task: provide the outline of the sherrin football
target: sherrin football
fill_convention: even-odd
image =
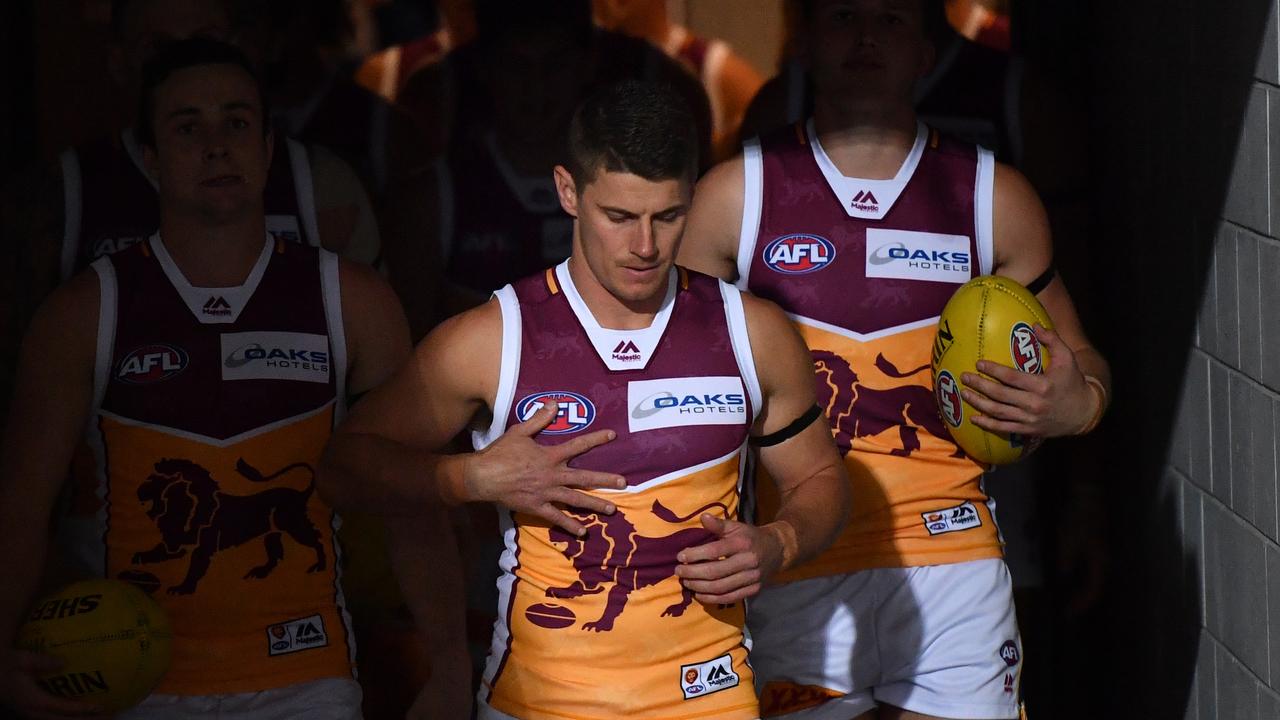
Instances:
[[[74,583],[40,600],[31,611],[27,620],[18,630],[15,644],[20,648],[57,657],[64,661],[63,667],[38,679],[39,684],[49,693],[87,702],[115,712],[129,708],[146,698],[168,670],[172,633],[168,619],[161,607],[140,589],[122,581],[100,579]]]
[[[955,442],[973,459],[988,465],[1008,464],[1021,459],[1035,449],[1039,439],[988,432],[970,422],[977,411],[960,397],[962,373],[976,373],[976,362],[983,359],[1037,375],[1044,372],[1050,360],[1033,329],[1036,324],[1052,329],[1053,325],[1042,305],[1027,289],[1015,281],[1000,276],[982,276],[973,279],[957,290],[942,312],[932,352],[932,367],[934,391],[940,413]]]

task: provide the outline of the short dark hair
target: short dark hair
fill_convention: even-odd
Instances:
[[[667,84],[653,81],[626,80],[600,88],[586,99],[576,110],[570,125],[568,167],[579,190],[592,181],[602,166],[606,171],[631,173],[651,181],[675,179],[695,180],[698,167],[698,137],[695,119],[681,95]]]
[[[922,27],[927,39],[936,44],[948,37],[953,31],[946,14],[946,5],[945,0],[920,0],[922,15]],[[806,22],[812,20],[818,0],[792,0],[800,7],[800,17]]]
[[[136,130],[138,141],[147,146],[155,148],[155,129],[154,122],[156,89],[175,72],[189,68],[207,65],[231,65],[241,68],[250,76],[256,88],[262,111],[263,133],[269,133],[270,118],[267,100],[260,79],[246,56],[236,47],[224,42],[202,37],[195,37],[172,42],[162,47],[143,65]]]

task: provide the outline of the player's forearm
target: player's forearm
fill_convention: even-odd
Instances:
[[[778,541],[783,550],[783,561],[778,571],[784,571],[812,559],[832,544],[843,530],[850,516],[851,496],[848,480],[840,467],[828,467],[811,475],[807,480],[782,493],[781,502],[774,521],[764,526]]]
[[[416,516],[425,508],[459,504],[465,500],[461,495],[463,457],[436,453],[420,448],[416,448],[373,434],[339,432],[333,436],[322,458],[317,478],[317,487],[323,497],[336,509],[369,512],[389,516]]]

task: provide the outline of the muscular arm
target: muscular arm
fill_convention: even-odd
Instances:
[[[420,700],[431,717],[464,717],[469,711],[470,666],[466,658],[463,573],[452,528],[447,513],[439,506],[419,507],[413,515],[386,516],[387,550],[403,597],[413,616],[430,658],[431,678]],[[352,356],[348,387],[353,395],[360,395],[383,384],[408,358],[410,351],[408,327],[395,296],[388,284],[371,268],[343,260],[340,270],[343,293],[343,314]]]
[[[0,456],[0,552],[5,557],[9,591],[0,596],[0,705],[11,704],[27,712],[83,713],[85,705],[46,696],[19,667],[32,667],[10,651],[15,633],[36,590],[47,551],[49,533],[55,501],[91,409],[98,309],[98,281],[95,273],[87,270],[51,295],[36,314],[22,346],[14,398]]]
[[[774,522],[764,526],[782,542],[783,556],[779,571],[788,569],[816,555],[832,543],[847,522],[851,501],[845,468],[827,425],[820,417],[798,434],[778,444],[759,449],[759,461],[778,485],[780,505]],[[743,298],[765,405],[756,426],[762,436],[779,431],[813,408],[816,403],[811,355],[788,318],[774,304],[744,294]]]
[[[617,475],[568,468],[569,459],[613,438],[613,431],[596,431],[555,446],[541,447],[532,438],[556,416],[555,404],[548,404],[523,423],[514,426],[483,451],[458,455],[443,455],[440,450],[465,427],[487,415],[496,394],[502,350],[502,318],[496,300],[445,322],[428,336],[392,378],[367,395],[335,433],[323,458],[317,484],[335,507],[402,516],[412,515],[427,507],[476,501],[497,502],[579,533],[582,526],[553,504],[572,505],[612,513],[612,504],[569,488],[622,488],[626,483]]]
[[[795,435],[760,450],[760,461],[777,482],[781,501],[775,521],[759,527],[703,516],[703,524],[720,538],[710,543],[680,552],[677,574],[703,603],[731,603],[753,595],[778,572],[792,567],[818,554],[833,541],[847,522],[851,500],[845,469],[825,423],[817,419]],[[769,302],[744,295],[744,305],[764,402],[752,434],[768,435],[788,427],[815,405],[812,363],[809,352],[785,315]]]
[[[714,139],[716,159],[721,160],[729,158],[735,153],[739,139],[739,130],[749,105],[764,83],[764,79],[752,66],[736,53],[729,52],[725,58],[721,73],[718,79],[720,97],[722,104],[723,126]]]
[[[697,184],[678,256],[677,262],[685,267],[732,282],[737,279],[737,255],[742,222],[744,198],[744,166],[743,157],[739,155],[711,169]]]
[[[974,390],[984,395],[974,404],[985,416],[974,421],[986,429],[1044,436],[1068,435],[1087,425],[1110,394],[1110,372],[1107,362],[1088,340],[1062,278],[1056,276],[1037,296],[1055,325],[1055,330],[1038,333],[1050,354],[1049,369],[1044,376],[1026,376],[992,363],[980,362],[977,369],[995,380],[971,374],[961,381],[973,389],[965,391],[969,400]],[[1043,205],[1025,178],[1017,171],[1000,164],[995,175],[994,237],[995,273],[1027,284],[1042,274],[1053,262],[1053,250],[1048,221]],[[1093,377],[1101,386],[1101,395],[1084,378]]]

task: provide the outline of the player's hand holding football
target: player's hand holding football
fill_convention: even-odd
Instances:
[[[992,432],[1017,434],[1043,438],[1075,434],[1088,425],[1099,411],[1102,398],[1084,377],[1071,350],[1054,331],[1036,325],[1035,332],[1050,358],[1044,374],[1031,374],[985,360],[977,361],[977,373],[962,373],[963,398],[982,414],[972,419],[975,425]]]
[[[614,430],[603,430],[581,436],[555,446],[540,446],[533,438],[552,422],[558,411],[558,405],[553,402],[544,406],[526,421],[512,427],[498,440],[482,451],[466,456],[462,472],[463,500],[499,503],[515,511],[537,516],[578,536],[586,532],[582,525],[558,506],[569,506],[606,514],[614,513],[614,505],[606,500],[586,494],[580,490],[625,488],[625,479],[617,474],[571,468],[567,465],[573,458],[614,439]]]
[[[50,656],[18,650],[0,650],[0,709],[9,708],[17,711],[18,716],[35,720],[52,720],[66,718],[108,718],[100,709],[87,703],[54,696],[42,689],[35,680],[35,675],[57,671],[62,665],[62,661]]]
[[[685,587],[694,592],[697,600],[705,604],[729,604],[754,596],[782,566],[784,553],[783,543],[769,526],[756,526],[703,514],[700,519],[704,527],[715,535],[716,539],[703,545],[687,548],[678,554],[676,573]]]

